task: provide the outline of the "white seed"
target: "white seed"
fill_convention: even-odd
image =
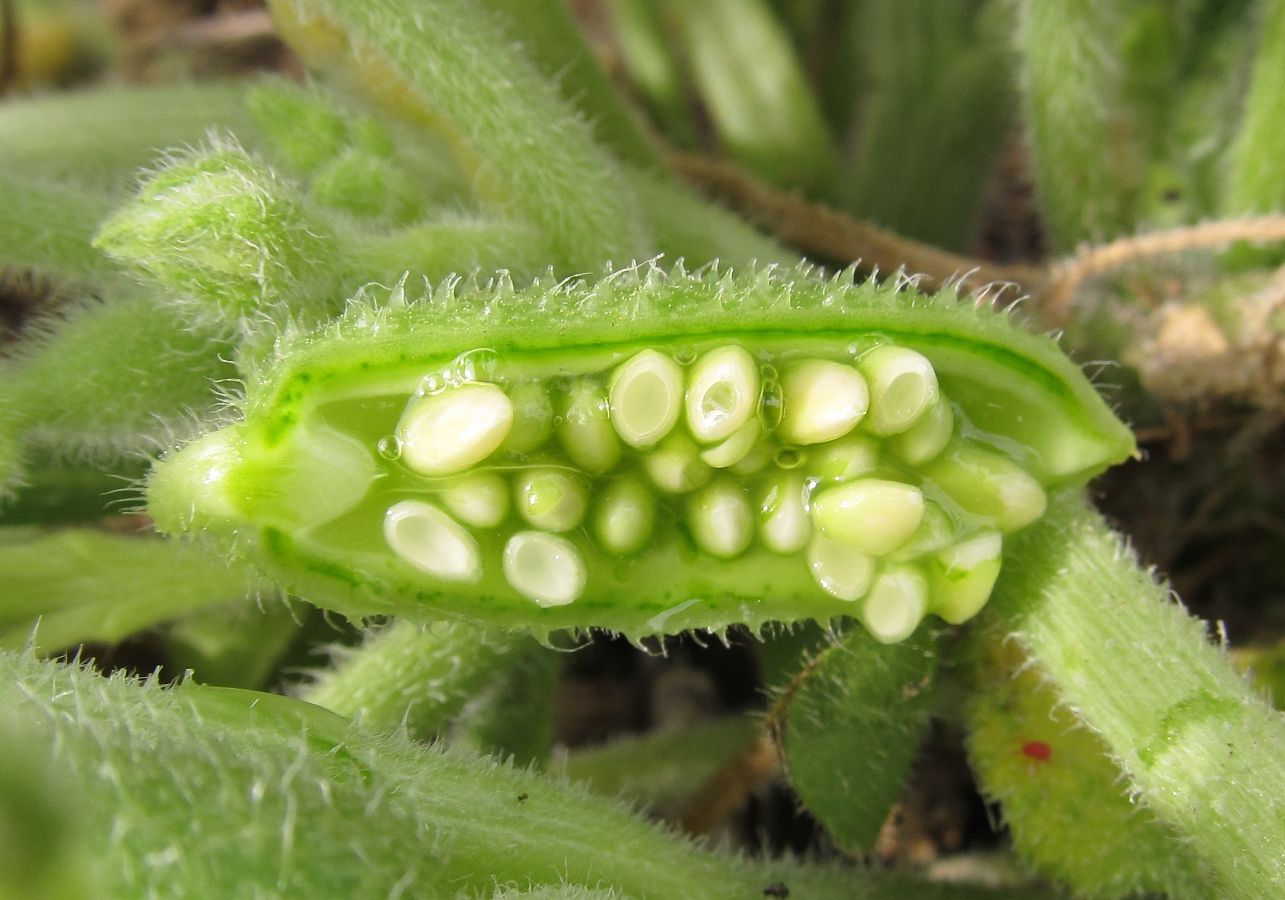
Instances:
[[[876,556],[883,556],[901,547],[919,526],[924,514],[924,500],[921,492],[913,486],[881,479],[865,478],[842,484],[825,490],[814,496],[811,509],[814,523],[827,537],[846,543],[858,550]]]
[[[593,513],[594,532],[600,545],[608,552],[618,556],[628,556],[638,552],[646,545],[654,530],[656,515],[656,499],[645,483],[633,474],[616,477],[605,489]]]
[[[567,394],[560,422],[557,426],[559,439],[571,460],[587,472],[598,474],[608,471],[618,463],[622,454],[620,438],[611,424],[609,402],[600,384],[595,379],[586,377],[575,380]]]
[[[513,421],[513,403],[496,384],[474,382],[448,388],[436,394],[428,394],[415,399],[403,414],[396,430],[401,449],[401,460],[414,472],[429,476],[454,474],[477,464],[497,450],[510,431]]]
[[[986,531],[937,553],[929,570],[933,612],[948,623],[959,624],[973,617],[985,605],[991,594],[1002,564],[1002,536],[996,531]]]
[[[685,401],[687,422],[693,436],[702,443],[712,443],[726,439],[757,414],[761,385],[758,367],[749,352],[739,346],[729,345],[708,352],[692,366]]]
[[[501,476],[488,472],[479,472],[464,475],[454,480],[443,489],[440,496],[443,503],[454,518],[468,525],[481,528],[491,528],[501,523],[508,514],[510,503],[509,487]]]
[[[879,467],[879,441],[866,435],[852,434],[839,439],[819,445],[809,451],[810,473],[820,480],[830,482],[845,482],[869,474]]]
[[[699,490],[688,500],[688,519],[694,539],[700,548],[711,555],[723,559],[730,559],[740,555],[749,547],[753,537],[754,525],[752,509],[744,490],[734,481],[720,479]]]
[[[528,382],[513,387],[508,393],[514,408],[514,420],[512,428],[502,445],[502,449],[524,454],[529,453],[546,443],[552,435],[554,414],[552,402],[546,389],[538,383]]]
[[[865,595],[873,579],[876,561],[874,557],[856,550],[849,545],[832,540],[820,534],[814,534],[808,546],[806,557],[811,574],[821,588],[839,600],[854,601]]]
[[[575,528],[583,520],[588,504],[588,492],[580,479],[561,470],[550,468],[535,468],[519,474],[514,481],[515,504],[519,513],[529,524],[544,531],[561,532]]]
[[[938,400],[938,383],[935,371],[930,361],[920,353],[906,348],[887,345],[878,347],[861,357],[857,365],[868,381],[870,392],[870,412],[863,426],[872,433],[884,437],[900,433],[911,427]]]
[[[669,433],[676,423],[683,407],[683,371],[673,359],[654,350],[649,349],[640,352],[616,369],[610,380],[609,397],[611,420],[621,438],[633,448],[650,448]]]
[[[418,500],[405,500],[395,504],[386,511],[383,528],[386,541],[399,558],[417,569],[444,581],[474,583],[482,576],[481,557],[477,542],[469,532],[439,508]]]
[[[874,637],[882,643],[896,643],[910,636],[926,614],[929,596],[929,585],[924,575],[916,566],[903,564],[887,567],[875,577],[863,605],[860,618]]]
[[[796,553],[809,543],[813,530],[806,506],[805,487],[803,479],[800,475],[782,473],[768,481],[761,494],[758,507],[760,540],[773,552],[784,554]]]
[[[890,438],[887,443],[892,452],[907,464],[917,467],[926,464],[941,454],[948,444],[953,434],[954,424],[954,414],[950,403],[944,396],[940,396],[937,403],[930,407],[910,428]]]
[[[923,517],[915,531],[899,549],[892,553],[890,558],[895,561],[907,561],[931,554],[949,546],[955,541],[955,528],[952,520],[939,504],[925,499]]]
[[[1047,497],[1039,482],[1014,462],[999,454],[972,444],[963,444],[933,462],[923,470],[924,477],[938,486],[966,511],[981,518],[1005,533],[1024,527],[1040,518],[1047,507]]]
[[[513,535],[507,543],[503,552],[503,570],[507,581],[513,589],[543,607],[562,606],[573,602],[581,596],[587,583],[587,569],[579,550],[567,539],[542,532],[524,531]]]
[[[743,460],[754,447],[762,432],[762,425],[758,417],[753,417],[730,436],[721,442],[701,452],[699,457],[713,468],[720,469],[732,467]]]
[[[675,494],[687,493],[707,483],[712,475],[712,468],[700,458],[697,446],[691,439],[675,431],[655,449],[642,457],[642,465],[650,479],[663,491]]]
[[[777,427],[777,436],[783,443],[807,445],[835,440],[849,433],[866,414],[869,402],[868,388],[860,372],[850,366],[827,360],[805,360],[784,372],[782,379],[783,403],[780,422]]]

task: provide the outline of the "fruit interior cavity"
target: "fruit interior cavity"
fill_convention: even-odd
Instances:
[[[294,520],[306,542],[436,592],[477,594],[481,602],[517,601],[547,609],[574,604],[629,603],[629,597],[603,596],[604,585],[637,582],[630,593],[645,594],[649,579],[663,592],[664,574],[652,568],[679,557],[696,569],[793,573],[776,579],[783,592],[813,601],[818,613],[858,615],[882,641],[903,640],[928,613],[962,623],[984,605],[999,570],[1003,535],[1039,519],[1047,502],[1042,485],[953,405],[928,359],[913,350],[873,337],[853,342],[657,344],[576,357],[554,353],[511,361],[486,349],[473,350],[405,385],[378,384],[316,404],[301,425],[299,442],[326,435],[364,453],[375,473],[367,490],[340,514],[310,521],[303,501]]]

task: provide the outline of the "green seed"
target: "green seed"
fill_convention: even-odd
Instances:
[[[383,527],[386,542],[399,558],[417,569],[443,581],[469,583],[476,583],[482,575],[481,557],[477,542],[468,531],[435,506],[416,500],[405,500],[395,504],[386,511]]]
[[[775,453],[775,448],[768,440],[759,439],[750,449],[742,459],[729,466],[727,470],[731,473],[742,477],[756,474],[764,469],[772,463]]]
[[[561,470],[550,468],[537,468],[519,474],[514,481],[515,505],[521,517],[534,527],[545,531],[562,532],[577,527],[583,519],[588,505],[588,492],[583,482]]]
[[[497,385],[486,383],[468,383],[413,399],[395,429],[401,450],[401,460],[414,472],[424,475],[446,475],[460,472],[482,461],[498,449],[509,432],[513,422],[513,403]]]
[[[996,531],[987,531],[937,552],[928,569],[933,600],[932,612],[950,624],[959,624],[973,617],[985,604],[990,596],[1000,571],[1002,560],[1002,536]]]
[[[732,467],[744,460],[754,447],[763,431],[761,422],[756,416],[748,421],[730,436],[720,443],[701,452],[700,459],[714,468],[720,469]]]
[[[454,518],[468,525],[481,528],[490,528],[499,525],[508,515],[510,503],[510,491],[503,478],[496,474],[483,472],[466,474],[453,481],[441,491],[441,501]]]
[[[915,565],[902,564],[886,567],[874,580],[864,602],[860,618],[874,637],[882,643],[895,643],[910,637],[927,612],[929,593],[928,580]]]
[[[644,350],[617,368],[610,381],[609,398],[611,420],[621,438],[633,448],[650,448],[668,434],[676,423],[683,407],[683,374],[679,365],[671,358],[653,350]]]
[[[896,482],[871,478],[864,478],[824,490],[813,498],[812,513],[814,522],[823,534],[874,556],[884,556],[901,547],[919,527],[924,515],[924,497],[916,487]]]
[[[611,424],[609,403],[600,383],[595,378],[578,378],[568,392],[560,423],[557,425],[558,435],[566,453],[577,466],[592,474],[600,474],[610,470],[619,462],[622,454],[621,443],[616,431]]]
[[[642,457],[643,468],[656,486],[666,492],[676,494],[687,493],[707,483],[712,475],[712,468],[700,458],[698,448],[691,439],[680,433],[673,433],[654,450]]]
[[[906,542],[890,556],[893,561],[907,561],[931,554],[950,546],[955,540],[955,526],[951,519],[939,504],[925,499],[924,506],[924,514],[919,526]]]
[[[944,491],[967,512],[979,517],[1005,533],[1024,527],[1042,516],[1047,504],[1047,496],[1038,481],[1015,463],[1005,457],[976,445],[964,443],[928,466],[923,476]]]
[[[782,377],[783,407],[776,434],[783,443],[809,445],[832,441],[849,433],[865,416],[869,403],[869,392],[862,375],[850,366],[828,360],[808,360],[789,368]]]
[[[526,454],[545,444],[552,435],[554,412],[548,392],[538,382],[527,382],[516,386],[508,392],[514,408],[514,422],[509,434],[501,446],[505,450]]]
[[[908,429],[891,437],[887,442],[889,449],[904,462],[915,467],[922,466],[939,456],[949,443],[954,430],[954,415],[950,402],[943,396],[939,396],[938,402],[927,409],[923,415]]]
[[[805,503],[805,485],[801,475],[782,473],[770,479],[763,489],[758,507],[759,519],[759,532],[762,543],[775,553],[792,554],[802,550],[808,543],[812,535],[812,525]]]
[[[587,581],[587,571],[582,556],[574,544],[564,538],[543,532],[525,531],[513,535],[506,544],[503,554],[503,570],[507,581],[513,589],[543,607],[563,606],[572,603],[582,595]]]
[[[593,513],[594,533],[599,544],[608,552],[618,556],[628,556],[638,552],[645,546],[653,533],[656,517],[656,499],[645,483],[635,475],[622,475],[612,480],[604,490]]]
[[[885,345],[876,348],[863,356],[856,365],[869,382],[870,396],[870,412],[863,426],[872,433],[882,437],[898,434],[911,427],[937,400],[939,394],[937,375],[930,361],[920,353],[903,347]]]
[[[810,471],[813,476],[823,481],[846,482],[873,472],[878,467],[880,446],[878,441],[866,435],[853,434],[834,441],[828,442],[812,448],[809,452]]]
[[[843,601],[856,601],[866,594],[874,577],[876,561],[874,557],[818,533],[813,536],[808,546],[806,556],[809,569],[816,583],[829,594]]]
[[[726,439],[748,422],[758,411],[761,384],[758,366],[747,350],[735,345],[728,345],[708,352],[692,366],[685,401],[688,426],[695,439],[702,443],[712,443]]]
[[[688,502],[688,518],[694,539],[700,548],[711,555],[721,559],[736,558],[748,548],[753,538],[754,526],[752,509],[744,491],[736,482],[722,478],[697,491]]]

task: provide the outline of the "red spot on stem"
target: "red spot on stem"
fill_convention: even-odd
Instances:
[[[1029,741],[1022,745],[1021,752],[1025,755],[1040,762],[1047,761],[1052,756],[1052,749],[1050,745],[1041,741]]]

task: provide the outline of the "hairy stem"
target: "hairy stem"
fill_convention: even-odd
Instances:
[[[1188,616],[1081,497],[1071,494],[1055,499],[1045,520],[1020,534],[1007,549],[1005,567],[992,602],[1004,625],[1050,680],[1063,703],[1100,736],[1141,802],[1180,836],[1214,876],[1221,896],[1250,898],[1274,895],[1285,881],[1285,774],[1278,762],[1285,757],[1285,723],[1233,668],[1223,651],[1209,642],[1205,626]]]

